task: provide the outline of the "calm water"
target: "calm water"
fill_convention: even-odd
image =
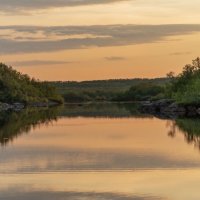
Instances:
[[[112,105],[114,104],[100,105],[70,106],[48,110],[43,109],[39,111],[33,109],[24,111],[20,113],[3,114],[0,118],[0,140],[1,144],[0,161],[0,200],[57,200],[200,200],[200,195],[199,187],[200,181],[200,153],[199,149],[200,139],[200,120],[196,119],[181,119],[175,120],[161,119],[154,117],[139,114],[133,105]]]

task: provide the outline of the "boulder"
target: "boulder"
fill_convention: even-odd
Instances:
[[[158,100],[154,102],[154,105],[157,107],[161,107],[159,108],[168,106],[173,103],[173,100],[169,99],[160,99],[162,100]]]
[[[196,108],[198,109],[196,111],[199,116],[200,114],[200,108]]]
[[[199,113],[197,113],[197,108],[194,106],[191,105],[186,107],[187,111],[187,115],[191,117],[195,116]]]

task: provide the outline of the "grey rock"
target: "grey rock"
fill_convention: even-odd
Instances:
[[[168,106],[173,103],[173,100],[169,99],[163,99],[161,100],[155,101],[154,104],[155,106],[164,107]]]
[[[194,106],[190,106],[192,105],[186,107],[187,111],[187,115],[191,117],[195,116],[199,113],[197,113],[197,108]]]
[[[200,114],[200,109],[199,107],[196,111],[199,116]]]

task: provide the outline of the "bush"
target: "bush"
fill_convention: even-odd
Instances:
[[[158,97],[160,96],[158,95],[163,96],[162,94],[164,93],[164,87],[162,86],[151,84],[152,83],[146,84],[147,83],[143,84],[139,84],[130,88],[129,90],[124,93],[120,94],[117,96],[116,96],[115,100],[120,101],[137,101],[150,100],[156,96]]]

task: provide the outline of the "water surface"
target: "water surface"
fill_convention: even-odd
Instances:
[[[33,200],[37,199],[46,200],[143,200],[200,200],[199,188],[200,178],[200,162],[199,141],[200,119],[179,119],[175,120],[161,119],[148,115],[140,114],[134,105],[112,104],[96,104],[94,105],[69,105],[63,108],[45,109],[38,110],[31,109],[18,113],[3,114],[0,119],[0,140],[1,144],[0,161],[0,200]]]

